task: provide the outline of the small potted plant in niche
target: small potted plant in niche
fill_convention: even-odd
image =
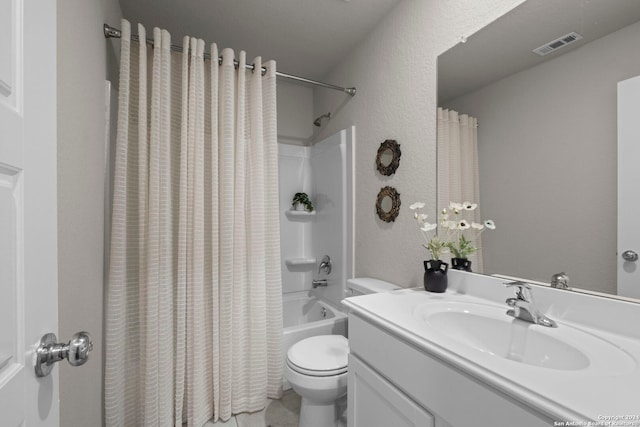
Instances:
[[[448,209],[444,209],[442,213],[442,226],[446,230],[447,238],[447,246],[453,255],[451,260],[452,268],[459,270],[471,271],[471,261],[467,258],[479,249],[475,244],[479,236],[487,229],[495,229],[495,223],[491,220],[476,222],[471,219],[478,205],[474,203],[466,202],[462,203],[450,202]]]
[[[448,250],[447,242],[441,239],[437,232],[438,227],[438,223],[431,224],[425,221],[428,216],[420,212],[420,209],[424,208],[425,204],[421,202],[416,202],[409,206],[411,210],[415,211],[413,215],[418,225],[420,233],[425,242],[421,245],[429,251],[431,259],[424,261],[424,265],[425,271],[423,279],[425,290],[432,292],[443,292],[447,289],[448,281],[447,276],[448,264],[440,259],[441,255]]]
[[[292,206],[294,210],[312,212],[314,209],[313,205],[309,198],[307,194],[303,192],[299,192],[294,195],[292,202]]]

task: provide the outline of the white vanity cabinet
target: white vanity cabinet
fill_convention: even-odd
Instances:
[[[350,346],[348,396],[348,417],[349,427],[377,427],[398,426],[473,427],[515,425],[523,427],[533,427],[555,425],[553,420],[505,394],[446,363],[391,333],[379,323],[351,311],[349,315],[349,338]]]
[[[434,417],[427,411],[369,367],[356,356],[350,354],[349,361],[348,404],[348,418],[350,426],[359,426],[430,427],[435,427]]]

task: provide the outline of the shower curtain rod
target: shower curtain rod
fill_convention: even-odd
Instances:
[[[355,96],[356,92],[356,87],[347,88],[313,80],[297,76],[276,71],[276,76],[292,80],[327,88],[344,92],[351,96]],[[102,25],[105,38],[121,38],[121,33],[120,29],[112,27],[107,24]],[[170,50],[178,52],[183,52],[183,48],[181,46],[171,45]],[[254,64],[246,64],[245,68],[254,71]],[[132,35],[131,39],[136,42],[140,42],[138,35]],[[146,39],[146,43],[153,46],[154,43],[152,39]],[[205,53],[203,58],[208,59],[211,58],[209,54]],[[221,64],[222,58],[218,57],[218,63]],[[262,73],[266,73],[266,69],[262,67]],[[238,62],[234,59],[234,63],[237,67]]]

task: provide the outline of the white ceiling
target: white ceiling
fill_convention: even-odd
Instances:
[[[438,57],[438,91],[439,105],[447,101],[513,74],[555,58],[594,40],[640,20],[640,0],[528,0],[491,24],[469,37],[466,43],[461,43]],[[578,33],[585,38],[542,57],[537,55],[531,50],[573,31]]]
[[[190,0],[186,1],[172,0],[120,0],[123,16],[131,22],[134,27],[138,23],[143,23],[149,35],[153,27],[160,27],[171,32],[173,44],[181,45],[181,39],[185,34],[202,38],[208,43],[217,43],[220,49],[229,47],[237,51],[246,50],[248,60],[260,55],[264,61],[273,59],[277,61],[278,71],[313,79],[320,79],[346,56],[400,0]],[[120,23],[108,23],[117,27]],[[350,82],[337,82],[345,85]]]

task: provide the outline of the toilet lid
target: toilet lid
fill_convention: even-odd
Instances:
[[[330,375],[336,375],[347,371],[349,348],[348,341],[345,337],[338,335],[324,335],[307,338],[295,344],[288,350],[287,357],[290,366],[294,369],[304,374],[321,376]]]

